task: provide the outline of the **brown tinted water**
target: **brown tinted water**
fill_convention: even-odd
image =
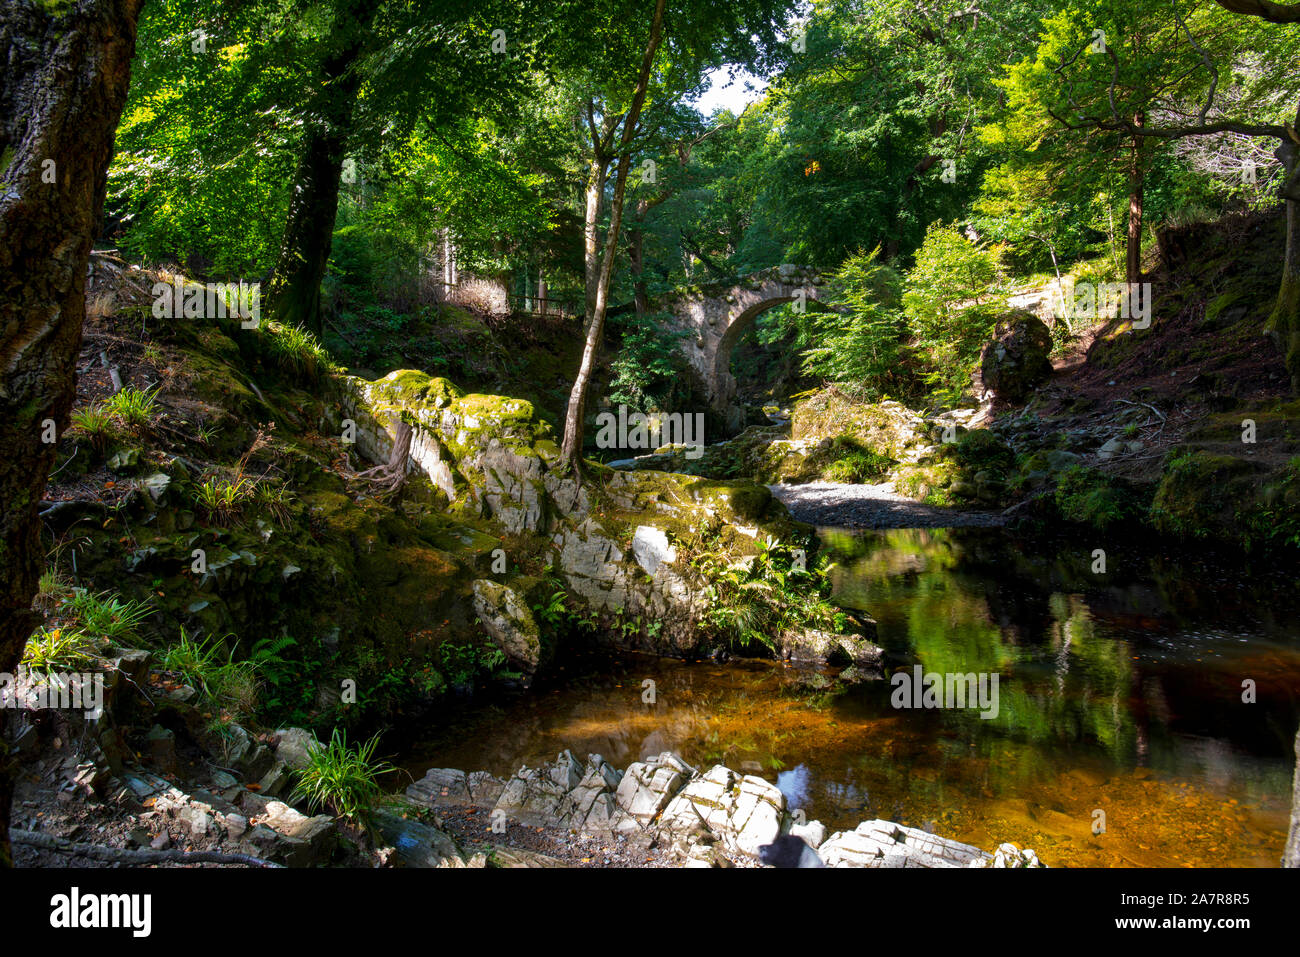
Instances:
[[[473,707],[436,721],[403,764],[416,776],[438,765],[507,775],[523,764],[536,765],[566,748],[581,756],[597,752],[618,766],[671,749],[698,766],[721,763],[774,780],[794,806],[835,829],[880,816],[989,848],[1005,840],[1033,848],[1055,866],[1277,866],[1287,828],[1296,723],[1300,716],[1300,618],[1294,568],[1249,569],[1237,559],[1110,550],[1107,574],[1093,574],[1092,547],[1013,540],[995,529],[823,533],[839,562],[835,575],[837,601],[870,612],[894,667],[921,664],[926,671],[999,674],[999,714],[987,720],[971,709],[896,709],[888,682],[872,682],[837,696],[809,694],[798,670],[774,662],[686,663],[641,656],[570,658],[557,680],[520,695]],[[655,703],[642,700],[646,680],[655,682]],[[1242,701],[1246,680],[1254,681],[1255,702]]]

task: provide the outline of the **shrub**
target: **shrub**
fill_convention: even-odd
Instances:
[[[1091,526],[1101,531],[1105,531],[1142,521],[1147,511],[1147,505],[1128,483],[1091,468],[1075,465],[1063,472],[1054,493],[1055,504],[1062,517],[1068,521]]]

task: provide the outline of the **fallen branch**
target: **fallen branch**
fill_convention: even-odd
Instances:
[[[210,851],[184,851],[176,849],[158,850],[137,850],[90,844],[76,843],[50,835],[15,829],[10,831],[11,843],[68,853],[106,862],[144,864],[176,862],[190,864],[205,863],[228,864],[239,864],[256,867],[279,868],[283,865],[248,855]]]

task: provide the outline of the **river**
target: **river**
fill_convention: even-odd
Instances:
[[[833,557],[837,602],[874,616],[891,668],[999,676],[997,716],[985,718],[975,708],[895,708],[889,681],[868,682],[836,695],[809,691],[807,673],[777,661],[685,662],[634,655],[576,654],[561,660],[553,678],[523,694],[497,697],[431,720],[402,764],[417,777],[432,766],[510,774],[522,764],[537,765],[567,747],[580,757],[594,751],[621,768],[643,756],[673,749],[698,767],[721,763],[776,781],[792,805],[836,830],[878,816],[982,846],[1013,840],[1055,866],[1277,866],[1285,840],[1300,697],[1300,597],[1293,568],[1191,550],[1170,551],[1108,545],[1105,573],[1098,572],[1094,549],[1078,540],[1020,539],[994,528],[821,532]]]

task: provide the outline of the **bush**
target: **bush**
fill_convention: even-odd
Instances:
[[[952,445],[950,454],[957,464],[967,471],[976,472],[983,470],[1001,473],[1011,470],[1015,463],[1015,457],[1012,451],[996,433],[985,429],[979,429],[965,433]]]
[[[1002,246],[982,246],[968,239],[956,224],[934,223],[927,230],[925,241],[916,254],[916,263],[906,276],[903,306],[916,347],[927,358],[926,380],[932,385],[956,396],[968,389],[970,369],[1004,309],[1000,301]]]
[[[828,481],[851,483],[865,483],[882,476],[888,472],[894,463],[892,459],[860,444],[850,439],[839,437],[832,441],[831,453],[836,459],[823,469],[823,475]]]

